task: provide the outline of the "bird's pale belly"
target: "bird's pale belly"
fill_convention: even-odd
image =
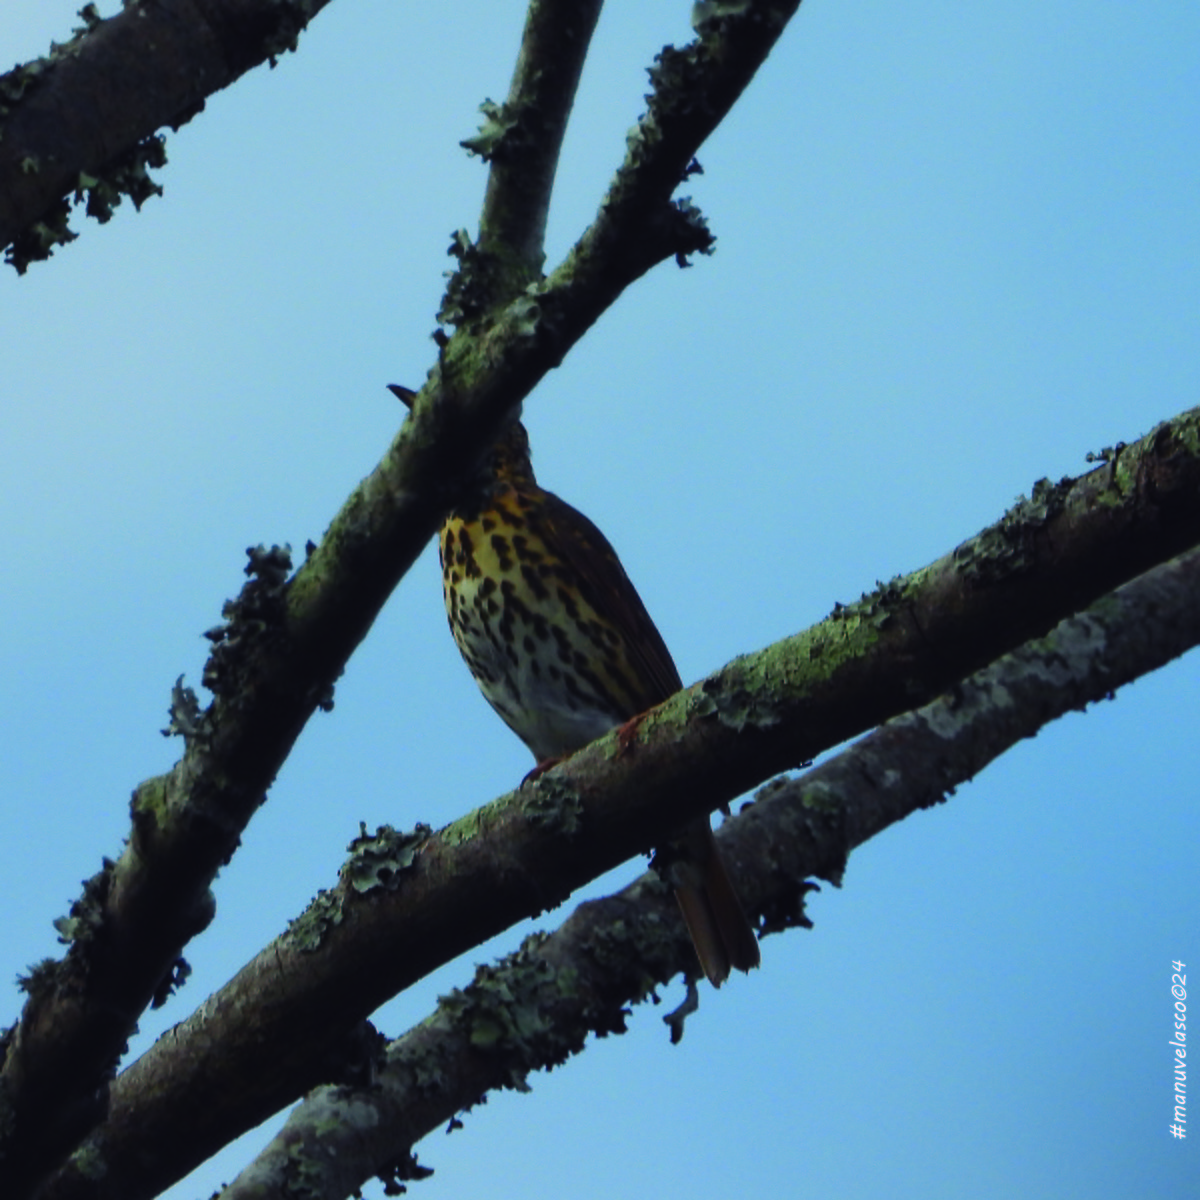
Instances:
[[[622,722],[623,714],[613,680],[596,671],[595,642],[604,640],[582,620],[568,629],[551,615],[550,597],[516,585],[496,587],[491,578],[476,578],[464,574],[446,580],[445,595],[451,631],[485,698],[540,761],[575,751]],[[608,649],[612,669],[620,669],[614,651]]]

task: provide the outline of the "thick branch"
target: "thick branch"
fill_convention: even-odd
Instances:
[[[423,839],[366,838],[337,886],[197,1012],[128,1069],[116,1083],[110,1122],[92,1138],[89,1154],[108,1164],[111,1177],[127,1178],[130,1156],[143,1162],[162,1149],[161,1172],[182,1172],[313,1085],[318,1046],[328,1053],[375,1007],[428,971],[519,920],[560,902],[573,888],[646,848],[691,815],[711,810],[765,779],[935,696],[984,664],[1046,630],[1146,567],[1200,541],[1200,408],[1169,422],[1080,480],[1040,486],[1001,521],[926,569],[894,581],[804,633],[729,665],[520,790]],[[115,1196],[80,1176],[50,1196]],[[185,1127],[188,1144],[171,1143],[172,1131]],[[153,1176],[156,1187],[176,1176]]]
[[[0,247],[11,247],[9,259],[22,273],[29,261],[48,257],[54,246],[76,237],[67,228],[70,196],[88,195],[88,213],[106,221],[124,192],[138,204],[158,188],[145,177],[145,154],[138,154],[158,128],[177,128],[201,110],[206,97],[224,88],[247,71],[294,46],[298,34],[328,0],[142,0],[106,21],[85,10],[85,24],[76,36],[41,59],[17,67],[0,77]]]
[[[325,1200],[350,1196],[375,1174],[388,1178],[396,1164],[410,1163],[415,1142],[501,1088],[527,1088],[528,1073],[558,1065],[583,1049],[588,1034],[624,1032],[626,1009],[680,971],[695,973],[694,957],[670,893],[651,872],[615,896],[582,905],[552,936],[536,934],[495,968],[480,967],[472,984],[443,998],[434,1014],[389,1046],[369,1088],[322,1086],[309,1095],[256,1160],[221,1195],[221,1200],[287,1200],[302,1185]],[[746,811],[724,824],[719,835],[725,857],[737,866],[738,890],[749,909],[765,920],[767,933],[807,922],[803,915],[804,879],[815,875],[839,884],[846,854],[900,818],[941,801],[1014,744],[1065,713],[1091,703],[1200,644],[1200,548],[1154,569],[1038,639],[999,659],[929,705],[894,719],[841,755],[798,779],[770,784]]]
[[[217,697],[204,713],[179,692],[172,723],[188,742],[183,758],[168,774],[145,781],[134,793],[132,835],[118,862],[106,864],[71,913],[72,945],[65,962],[40,969],[20,1023],[5,1043],[0,1085],[9,1108],[0,1155],[0,1194],[16,1198],[102,1115],[107,1079],[140,1012],[162,986],[187,941],[211,919],[210,881],[235,850],[242,832],[314,709],[329,706],[333,685],[389,595],[465,488],[484,453],[526,394],[564,355],[618,293],[657,261],[707,246],[708,234],[676,209],[650,214],[642,201],[613,206],[622,219],[604,219],[605,238],[593,238],[568,269],[454,333],[403,429],[374,472],[356,489],[291,581],[279,554],[260,553],[251,564],[256,577],[233,608],[206,677]],[[797,7],[760,1],[708,31],[694,70],[658,80],[665,113],[704,107],[704,121],[679,120],[674,134],[645,142],[636,163],[623,169],[629,193],[665,203],[680,155],[691,155],[732,104],[781,29],[777,14]],[[743,24],[769,28],[772,37],[740,37]],[[644,189],[636,185],[643,172],[653,180]]]

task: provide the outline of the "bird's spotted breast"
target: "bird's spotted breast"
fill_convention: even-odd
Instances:
[[[443,526],[440,543],[445,601],[450,628],[463,656],[487,700],[541,761],[584,745],[639,710],[638,689],[620,636],[568,582],[568,574],[523,518],[520,496],[493,501],[487,515],[455,514]]]

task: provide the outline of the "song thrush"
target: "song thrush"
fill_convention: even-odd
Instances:
[[[535,482],[525,427],[515,422],[490,455],[469,498],[442,525],[439,542],[447,616],[455,641],[484,696],[543,766],[568,755],[677,692],[683,686],[669,652],[609,542],[588,518]],[[705,816],[687,825],[672,841],[671,881],[703,970],[718,987],[733,966],[746,971],[760,963],[757,940],[741,908]],[[392,384],[392,392],[409,405],[415,393]]]

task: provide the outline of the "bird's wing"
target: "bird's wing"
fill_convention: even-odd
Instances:
[[[637,679],[639,706],[630,717],[660,702],[681,689],[682,683],[678,671],[662,638],[611,545],[600,530],[584,515],[552,493],[545,493],[546,540],[551,554],[561,558],[569,571],[578,579],[585,598],[601,620],[610,622],[622,639],[628,659]]]

